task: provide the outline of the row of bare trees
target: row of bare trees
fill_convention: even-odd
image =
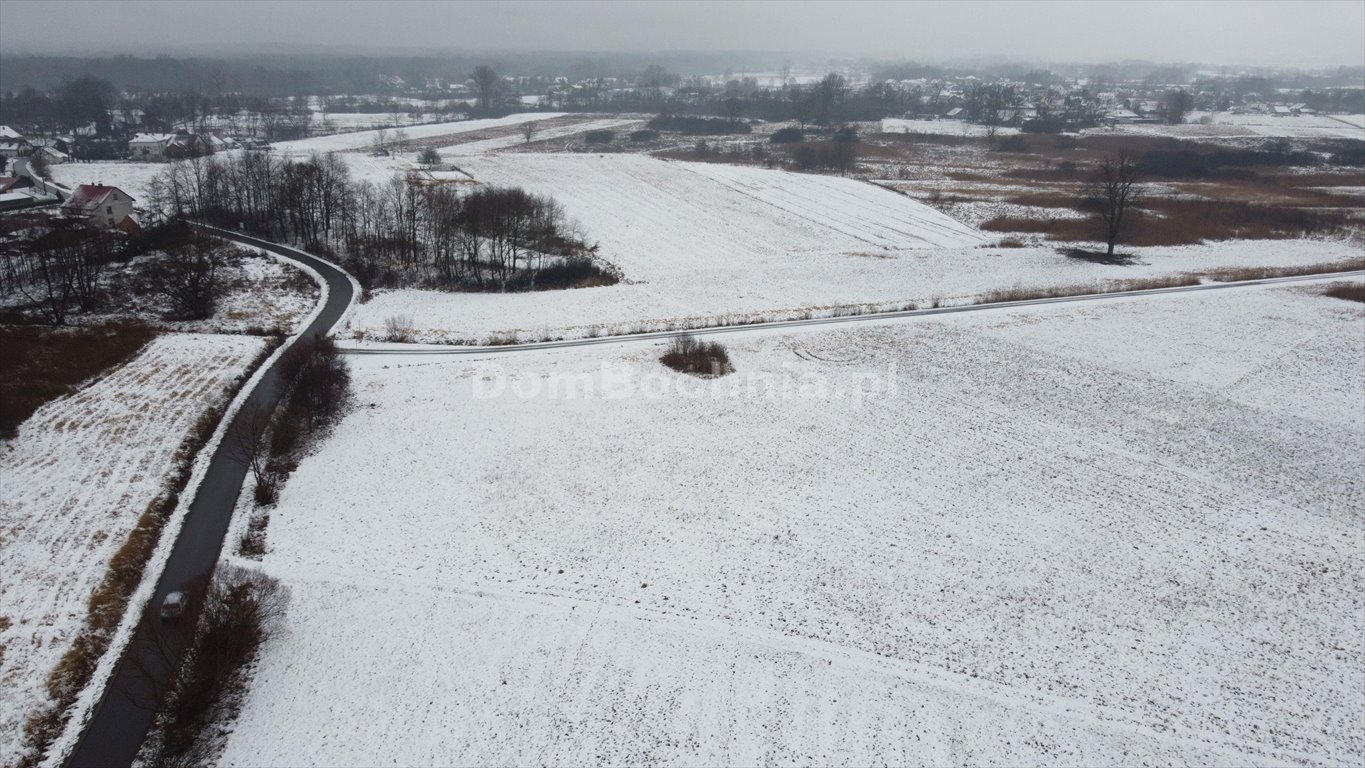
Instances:
[[[53,232],[39,241],[30,249],[7,256],[4,282],[7,293],[16,292],[37,309],[46,322],[52,325],[64,325],[71,311],[89,312],[97,309],[103,299],[101,279],[114,254],[115,247],[110,235],[98,231],[75,230]]]
[[[303,161],[282,160],[265,153],[248,152],[216,158],[198,158],[172,164],[148,186],[149,205],[166,216],[199,218],[269,237],[294,240],[308,248],[342,258],[365,287],[414,285],[479,290],[535,290],[541,270],[554,262],[586,258],[587,249],[555,200],[517,188],[479,187],[463,193],[454,185],[434,183],[416,174],[396,175],[383,184],[352,180],[346,162],[333,154],[316,154]]]
[[[18,296],[26,301],[28,308],[50,326],[66,325],[71,314],[120,310],[133,294],[157,298],[170,319],[203,320],[213,315],[225,286],[220,270],[231,260],[232,247],[216,239],[198,235],[172,238],[132,238],[107,230],[83,227],[51,229],[46,220],[36,219],[31,226],[50,228],[47,233],[0,256],[0,295]],[[150,253],[150,257],[123,268],[132,256]]]

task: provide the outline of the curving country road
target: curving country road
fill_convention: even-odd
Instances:
[[[388,348],[344,348],[347,354],[458,355],[501,353],[660,340],[683,334],[709,335],[881,321],[1030,306],[1317,281],[1365,276],[1365,270],[1087,295],[879,313],[863,315],[774,322],[681,331],[666,331],[620,336],[485,347],[398,345]],[[155,699],[145,671],[165,663],[149,633],[139,626],[66,764],[71,767],[131,765],[151,724],[154,712],[145,703]],[[217,563],[246,470],[225,444],[219,446],[192,503],[153,598],[153,607],[168,593],[193,580],[207,577]],[[354,285],[349,276],[335,265],[296,249],[204,225],[195,225],[222,238],[265,250],[311,267],[325,279],[329,291],[323,308],[301,335],[330,334],[354,299]],[[263,375],[239,412],[238,419],[257,406],[273,408],[282,393],[276,364]],[[184,637],[171,637],[175,659]],[[171,625],[184,632],[184,625]]]
[[[147,703],[157,698],[147,677],[147,669],[165,673],[165,655],[157,651],[159,643],[144,626],[139,626],[65,765],[73,767],[131,765],[155,715]],[[150,604],[158,607],[164,595],[212,572],[219,557],[239,493],[245,479],[246,467],[234,457],[228,440],[219,444],[191,505]],[[325,305],[300,336],[306,338],[316,334],[329,335],[350,306],[354,292],[350,277],[335,265],[295,249],[203,225],[195,225],[222,238],[272,252],[312,268],[324,278],[327,288]],[[265,372],[236,416],[244,419],[256,407],[273,408],[282,394],[277,362]],[[185,637],[173,636],[166,638],[176,660]],[[166,625],[184,632],[188,623]]]

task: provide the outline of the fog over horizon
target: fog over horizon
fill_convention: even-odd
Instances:
[[[1218,65],[1365,66],[1365,2],[1324,0],[1293,2],[953,2],[659,2],[571,0],[556,2],[253,2],[242,0],[199,2],[48,0],[0,0],[0,54],[105,55],[109,54],[246,56],[262,52],[433,55],[456,52],[523,51],[618,53],[681,52],[783,52],[812,57],[831,56],[947,62],[975,59],[1092,62],[1140,60]]]

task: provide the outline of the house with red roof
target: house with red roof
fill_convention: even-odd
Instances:
[[[62,214],[70,217],[84,219],[88,225],[103,228],[120,227],[125,218],[130,218],[133,213],[133,197],[114,186],[84,184],[75,188],[61,207]]]

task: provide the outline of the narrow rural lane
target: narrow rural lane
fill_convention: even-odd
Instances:
[[[661,340],[685,333],[711,335],[895,320],[1011,308],[1308,282],[1365,276],[1364,270],[1346,272],[995,303],[711,328],[487,347],[400,345],[378,348],[348,348],[347,354],[444,355],[479,355]],[[76,768],[91,766],[130,766],[152,722],[153,712],[147,701],[155,699],[146,670],[165,666],[164,656],[157,651],[157,639],[139,627],[66,765]],[[246,470],[223,444],[216,450],[209,469],[193,501],[164,572],[160,577],[152,605],[156,607],[167,593],[211,573],[219,557]],[[206,231],[248,246],[267,250],[313,268],[325,279],[329,291],[324,307],[303,335],[329,334],[351,305],[355,288],[348,275],[334,265],[296,249],[218,229],[203,227]],[[253,390],[237,418],[258,406],[273,408],[282,393],[276,365],[271,367]],[[184,638],[172,637],[175,659]]]
[[[1014,301],[883,312],[822,318],[764,322],[684,330],[671,330],[623,335],[490,346],[397,344],[378,347],[343,347],[342,352],[353,355],[482,355],[668,339],[682,335],[703,336],[838,325],[849,323],[864,323],[1066,303],[1088,302],[1149,296],[1300,283],[1320,282],[1336,279],[1365,277],[1365,269],[1340,272],[1226,282],[1214,282],[1196,285],[1090,294]]]
[[[145,627],[139,627],[121,658],[115,672],[66,764],[75,768],[90,766],[130,766],[151,724],[154,714],[148,702],[156,700],[147,670],[164,671],[166,666],[159,642]],[[233,457],[227,440],[219,445],[191,505],[150,605],[158,606],[165,595],[196,579],[208,577],[217,563],[246,471],[245,466]],[[200,227],[213,234],[255,248],[267,250],[312,268],[324,278],[327,288],[326,303],[301,336],[305,338],[317,334],[329,334],[351,305],[354,291],[349,276],[333,264],[291,248],[213,228]],[[277,363],[265,372],[236,417],[245,418],[256,407],[273,408],[282,393]],[[177,659],[184,637],[169,637],[173,657]],[[171,625],[184,632],[184,625]]]

